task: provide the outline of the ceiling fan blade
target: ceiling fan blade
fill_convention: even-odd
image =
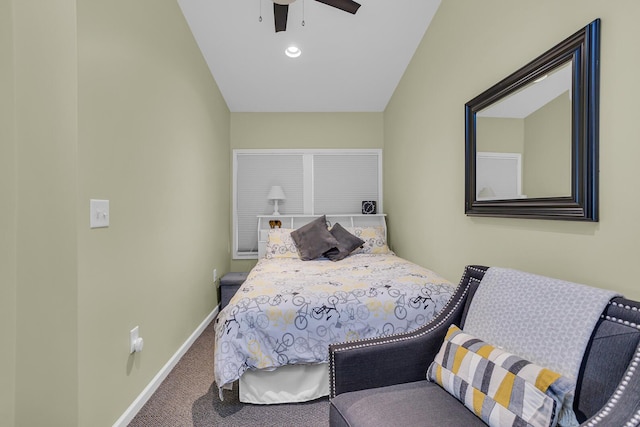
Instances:
[[[276,32],[285,31],[287,26],[288,8],[290,7],[287,5],[282,5],[274,3],[274,14],[275,30]]]
[[[355,14],[361,5],[355,1],[349,0],[317,0],[317,1],[350,13]]]

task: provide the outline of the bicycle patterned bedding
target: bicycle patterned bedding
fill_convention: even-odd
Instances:
[[[326,260],[304,261],[292,258],[261,259],[251,271],[246,281],[216,319],[216,329],[214,364],[216,385],[220,388],[238,379],[248,369],[272,370],[287,364],[315,364],[328,362],[328,344],[403,332],[416,328],[424,324],[442,309],[454,292],[454,286],[436,273],[390,253],[384,254],[361,254],[352,255],[338,262]]]

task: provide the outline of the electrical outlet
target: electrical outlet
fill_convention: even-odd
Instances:
[[[144,343],[142,338],[140,337],[139,336],[139,327],[137,326],[131,330],[130,333],[130,354],[133,354],[134,352],[138,352],[142,351]]]
[[[213,271],[213,282],[216,283],[217,281],[218,276],[217,275],[217,269],[214,268]]]

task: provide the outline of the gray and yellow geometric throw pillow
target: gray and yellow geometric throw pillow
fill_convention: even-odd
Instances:
[[[539,366],[484,342],[464,332],[453,324],[449,329],[442,347],[427,372],[427,378],[437,383],[459,400],[486,423],[491,426],[528,426],[541,427],[556,426],[557,415],[567,394],[572,390],[572,383],[560,374]]]

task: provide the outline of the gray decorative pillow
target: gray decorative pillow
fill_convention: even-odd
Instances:
[[[326,216],[324,215],[318,218],[294,231],[291,234],[302,260],[312,260],[321,256],[330,249],[337,247],[339,243],[336,239],[329,231],[326,224]]]
[[[365,242],[363,240],[352,234],[344,228],[338,223],[337,223],[331,228],[330,233],[335,237],[338,242],[338,246],[329,250],[324,253],[324,256],[333,261],[339,261],[345,258],[353,251],[357,248],[362,246]]]

